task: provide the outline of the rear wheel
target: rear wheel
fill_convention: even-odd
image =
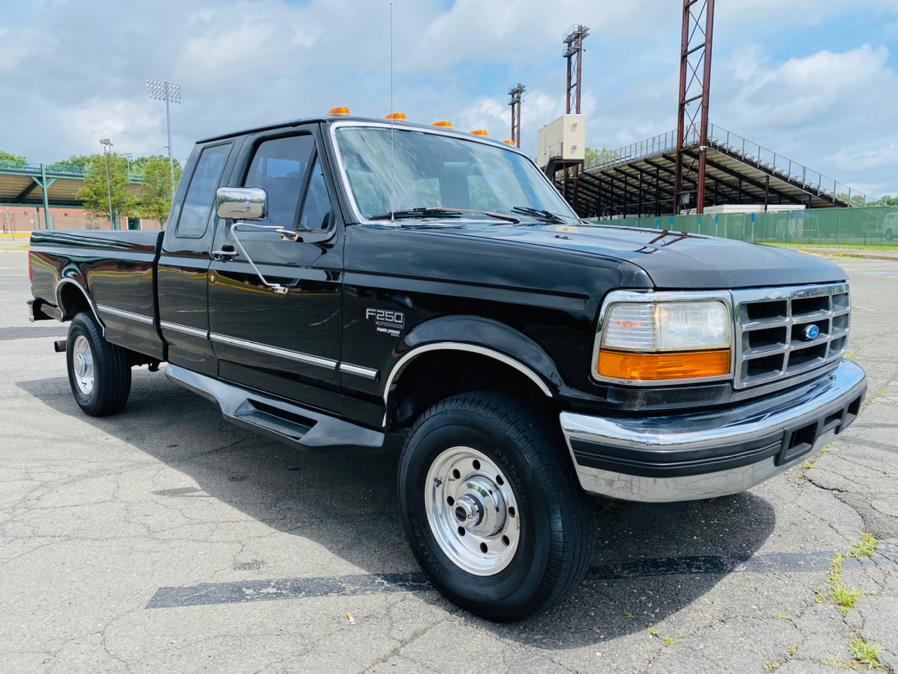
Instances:
[[[83,411],[92,416],[103,416],[118,412],[126,405],[129,396],[131,383],[131,370],[126,350],[108,342],[103,336],[99,325],[92,313],[83,312],[76,315],[69,326],[66,355],[69,383],[76,402]]]
[[[584,575],[589,564],[594,534],[594,503],[583,493],[556,437],[537,412],[507,395],[490,392],[479,392],[457,395],[433,406],[414,424],[399,462],[399,498],[403,522],[415,556],[436,587],[455,603],[488,619],[504,622],[525,618],[558,602]]]

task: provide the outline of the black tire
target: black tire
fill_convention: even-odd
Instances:
[[[126,350],[108,342],[103,336],[100,326],[92,313],[83,312],[76,315],[70,325],[68,332],[66,354],[68,377],[73,396],[81,409],[87,414],[93,416],[105,416],[119,412],[125,405],[129,397],[131,385],[131,369]],[[76,381],[73,351],[79,337],[86,339],[93,362],[93,387],[89,392],[82,391]]]
[[[589,566],[595,535],[595,504],[580,487],[560,438],[538,412],[508,395],[492,392],[475,392],[458,395],[437,403],[420,416],[411,431],[400,458],[398,474],[400,508],[404,527],[417,561],[438,589],[450,600],[473,613],[493,621],[508,622],[524,619],[557,603],[583,578]],[[490,458],[501,470],[513,490],[520,519],[520,536],[514,556],[505,568],[492,576],[473,575],[454,563],[442,550],[429,523],[425,502],[428,469],[442,451],[458,446],[472,447]]]

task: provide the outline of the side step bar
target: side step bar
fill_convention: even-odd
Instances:
[[[381,448],[384,442],[384,434],[336,418],[325,414],[265,396],[259,393],[191,371],[179,366],[169,364],[166,368],[166,374],[174,382],[216,403],[225,419],[244,428],[265,434],[276,439],[311,450],[353,446],[358,447]]]

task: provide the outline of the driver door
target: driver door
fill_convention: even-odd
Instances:
[[[342,237],[332,199],[333,189],[328,180],[316,126],[291,128],[289,134],[270,132],[252,136],[244,145],[242,160],[230,186],[265,188],[268,204],[267,217],[252,223],[298,231],[302,240],[293,242],[270,230],[247,230],[236,232],[243,247],[266,280],[287,287],[285,295],[276,293],[262,282],[234,241],[233,220],[223,220],[216,229],[215,250],[237,251],[212,262],[208,279],[210,337],[218,362],[218,377],[328,412],[338,412],[342,403],[337,366],[341,356],[342,318]]]

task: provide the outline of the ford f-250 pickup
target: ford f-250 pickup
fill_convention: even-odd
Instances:
[[[457,604],[495,621],[519,620],[554,603],[579,581],[589,565],[595,526],[590,494],[639,501],[667,502],[703,499],[742,492],[802,461],[856,419],[866,387],[864,370],[844,357],[850,322],[849,287],[842,269],[821,259],[757,245],[675,232],[591,225],[581,221],[532,161],[514,147],[449,129],[348,117],[321,117],[209,138],[194,146],[164,232],[35,232],[31,238],[32,318],[71,321],[64,345],[72,394],[87,415],[110,415],[126,406],[134,364],[166,365],[168,378],[214,401],[230,421],[300,447],[322,451],[345,446],[381,448],[387,439],[400,441],[397,509],[413,552],[436,587]]]

